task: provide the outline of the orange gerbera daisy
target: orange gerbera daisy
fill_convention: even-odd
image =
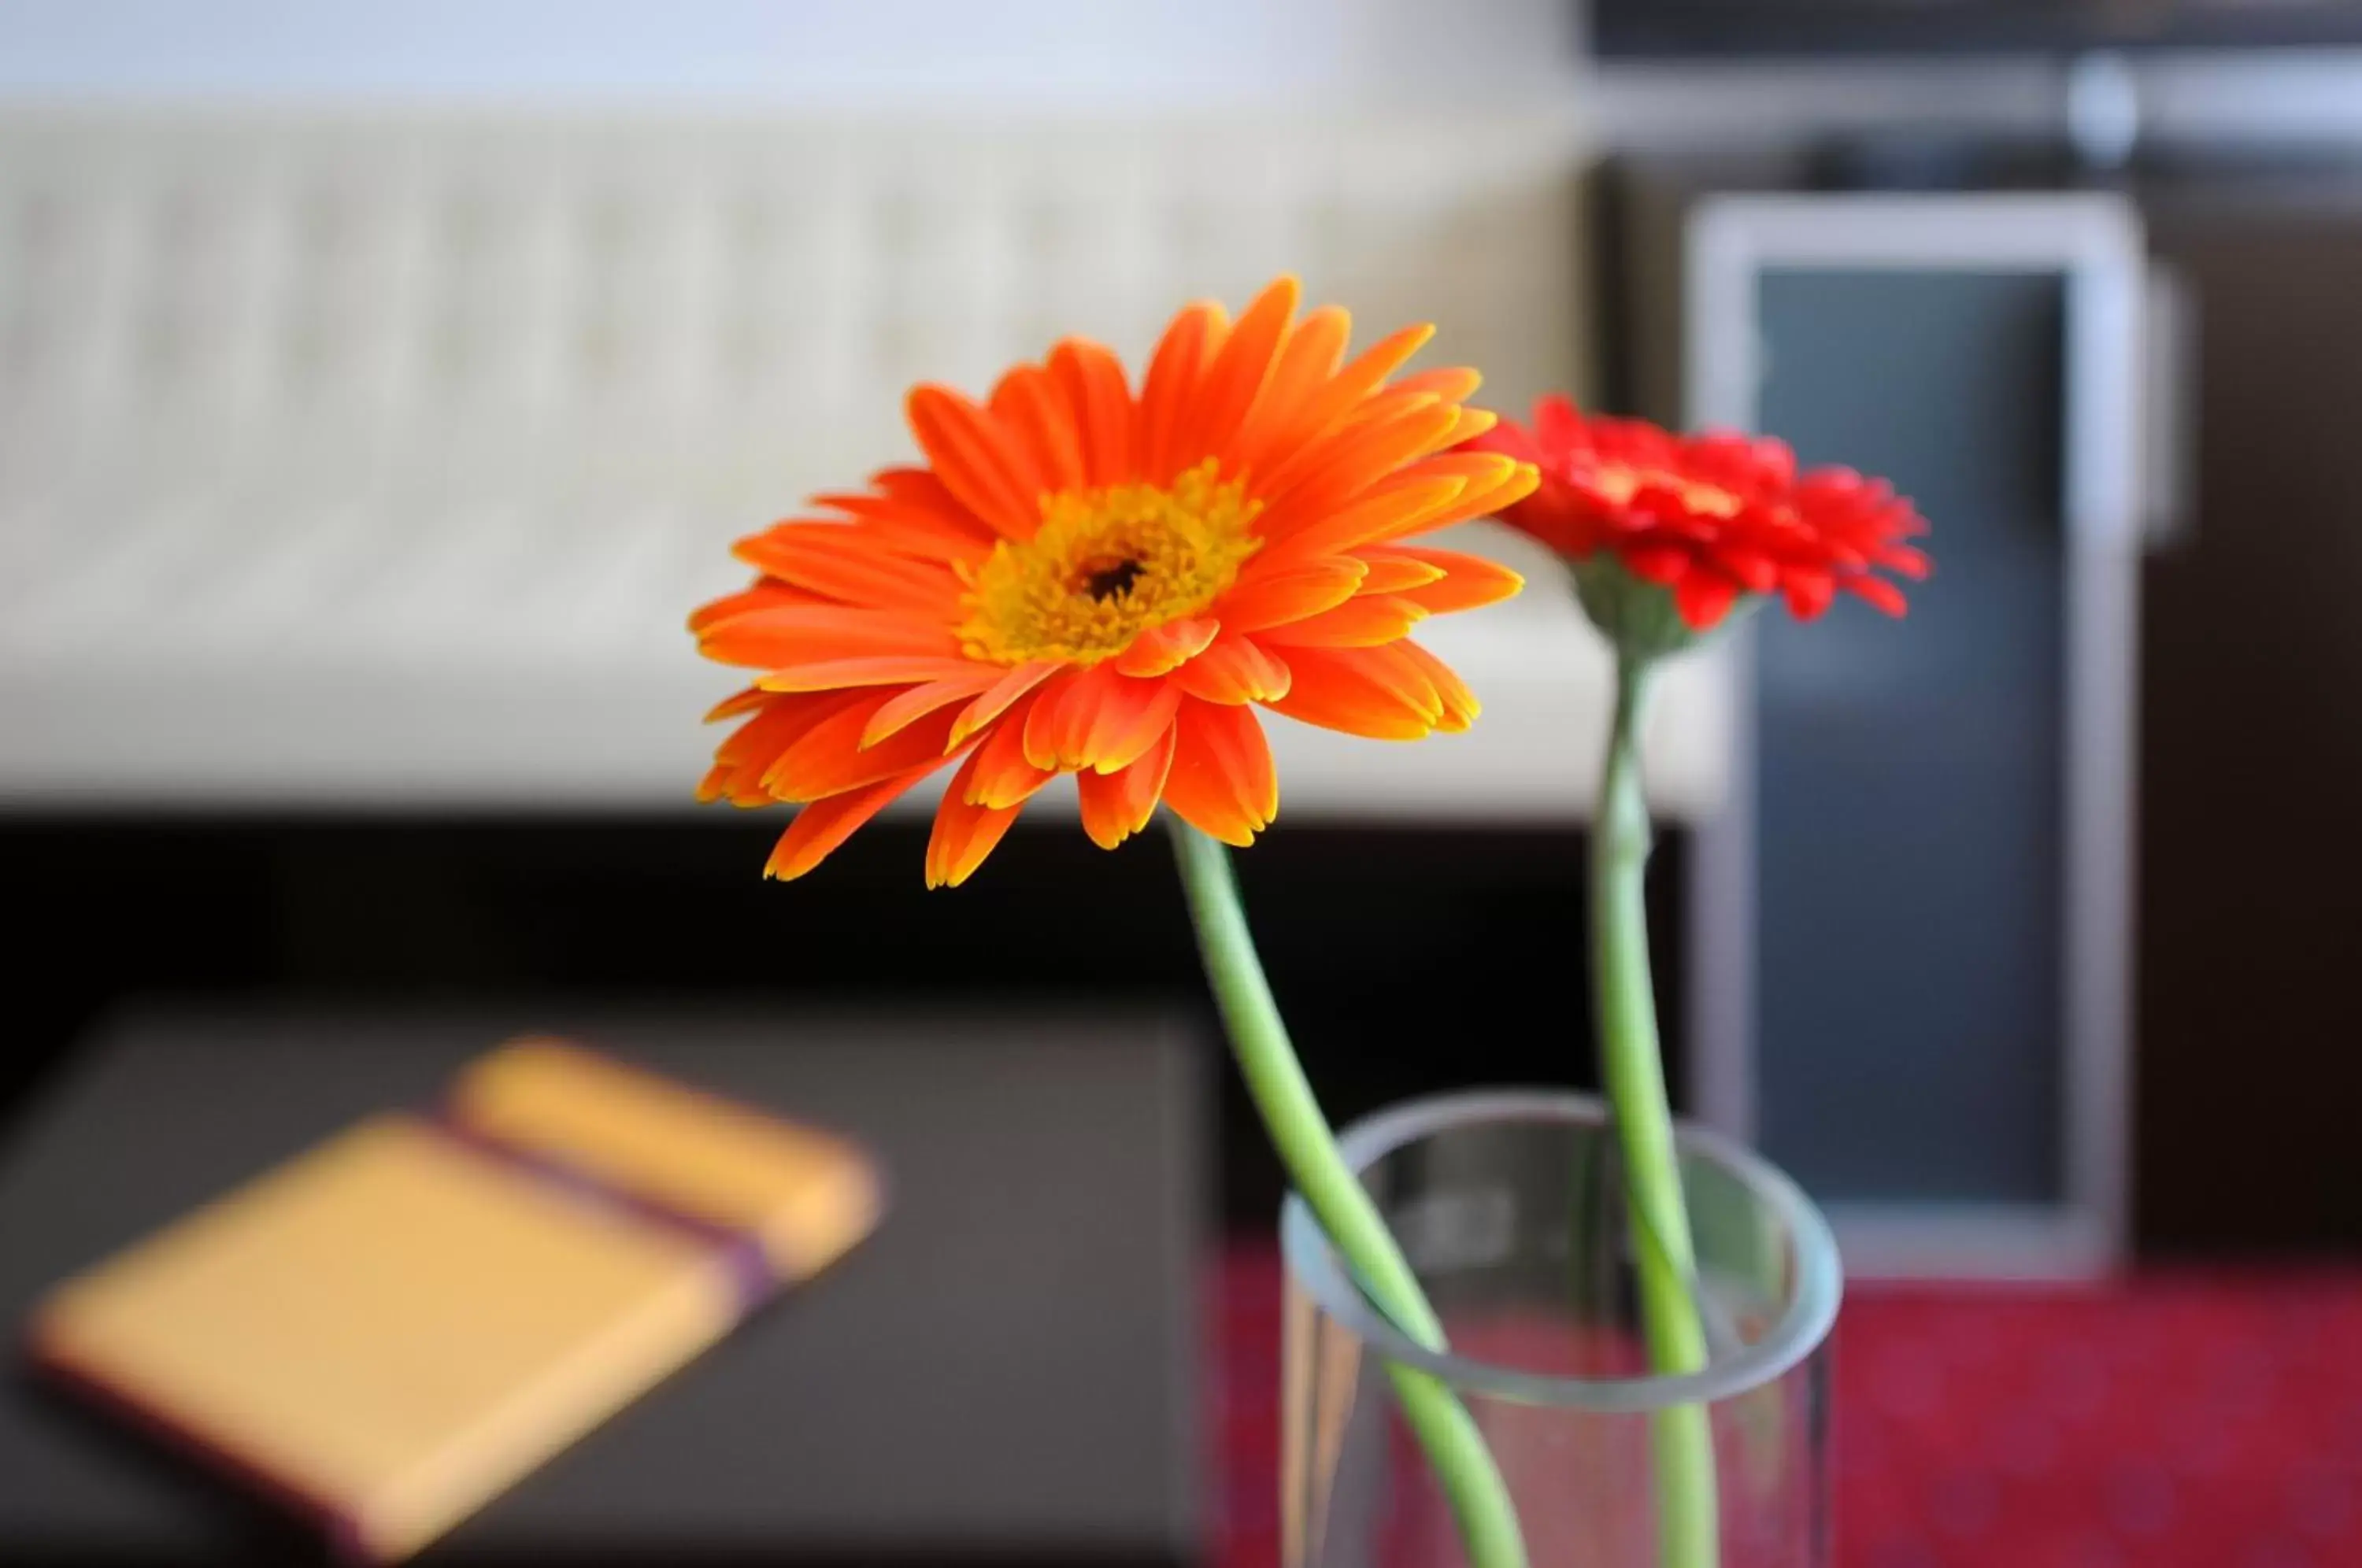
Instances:
[[[1462,681],[1406,634],[1427,614],[1483,605],[1518,591],[1519,577],[1484,558],[1401,542],[1517,502],[1538,482],[1533,466],[1507,456],[1452,449],[1492,425],[1492,414],[1463,405],[1480,381],[1471,370],[1435,370],[1388,381],[1433,329],[1407,327],[1343,363],[1350,318],[1333,306],[1296,317],[1299,286],[1284,277],[1231,324],[1218,304],[1191,304],[1167,328],[1136,394],[1110,351],[1074,337],[1006,374],[983,405],[937,384],[914,388],[906,412],[926,463],[878,472],[866,491],[814,498],[830,515],[784,521],[734,547],[761,577],[690,620],[707,657],[766,672],[709,715],[745,721],[722,744],[700,795],[742,804],[801,803],[766,868],[779,878],[804,875],[895,797],[957,757],[926,856],[928,885],[957,885],[975,871],[1034,792],[1061,773],[1076,775],[1085,830],[1108,848],[1143,828],[1159,801],[1215,838],[1245,845],[1276,813],[1276,775],[1253,705],[1349,734],[1405,740],[1467,727],[1478,706]]]

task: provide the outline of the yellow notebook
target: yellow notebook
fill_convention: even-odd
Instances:
[[[32,1353],[52,1373],[316,1516],[358,1553],[384,1562],[414,1552],[718,1339],[769,1292],[818,1272],[869,1231],[881,1206],[875,1166],[846,1140],[749,1110],[554,1040],[505,1045],[463,1071],[440,1115],[383,1114],[363,1121],[56,1289],[35,1314]]]

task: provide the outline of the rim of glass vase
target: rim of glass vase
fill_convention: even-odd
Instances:
[[[1328,1315],[1341,1322],[1383,1358],[1424,1370],[1458,1390],[1533,1404],[1628,1414],[1718,1401],[1765,1385],[1803,1362],[1824,1342],[1834,1323],[1842,1289],[1838,1253],[1827,1222],[1802,1190],[1773,1165],[1730,1139],[1685,1122],[1676,1124],[1676,1145],[1728,1168],[1787,1228],[1796,1251],[1795,1287],[1778,1322],[1761,1338],[1690,1375],[1599,1379],[1545,1375],[1426,1349],[1398,1331],[1352,1281],[1326,1235],[1298,1194],[1291,1191],[1282,1206],[1282,1247],[1286,1266]],[[1475,1090],[1420,1098],[1366,1117],[1345,1129],[1338,1142],[1348,1165],[1358,1173],[1402,1148],[1445,1131],[1487,1121],[1601,1125],[1611,1120],[1606,1105],[1594,1096],[1550,1090]]]

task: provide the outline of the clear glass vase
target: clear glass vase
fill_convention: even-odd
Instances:
[[[1302,1200],[1291,1197],[1282,1217],[1286,1265],[1282,1509],[1286,1561],[1308,1568],[1427,1568],[1466,1562],[1446,1496],[1397,1408],[1385,1363],[1424,1369],[1453,1390],[1479,1427],[1513,1503],[1531,1568],[1825,1568],[1828,1561],[1827,1341],[1841,1291],[1836,1246],[1818,1210],[1778,1171],[1725,1139],[1683,1127],[1678,1140],[1710,1358],[1703,1371],[1679,1377],[1650,1375],[1632,1276],[1635,1244],[1611,1122],[1602,1101],[1568,1093],[1474,1093],[1413,1101],[1348,1129],[1341,1146],[1383,1211],[1443,1323],[1450,1353],[1431,1353],[1399,1334],[1353,1284]],[[1661,1547],[1652,1423],[1698,1419],[1667,1411],[1701,1409],[1711,1437],[1711,1475],[1689,1478],[1706,1490],[1718,1551]]]

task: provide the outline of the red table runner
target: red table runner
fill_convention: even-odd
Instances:
[[[2149,1274],[2100,1286],[1854,1286],[1837,1330],[1835,1464],[1837,1568],[2362,1568],[2362,1269]],[[1235,1242],[1220,1254],[1210,1316],[1219,1336],[1210,1430],[1220,1446],[1212,1560],[1222,1568],[1276,1568],[1280,1263],[1271,1242]]]

